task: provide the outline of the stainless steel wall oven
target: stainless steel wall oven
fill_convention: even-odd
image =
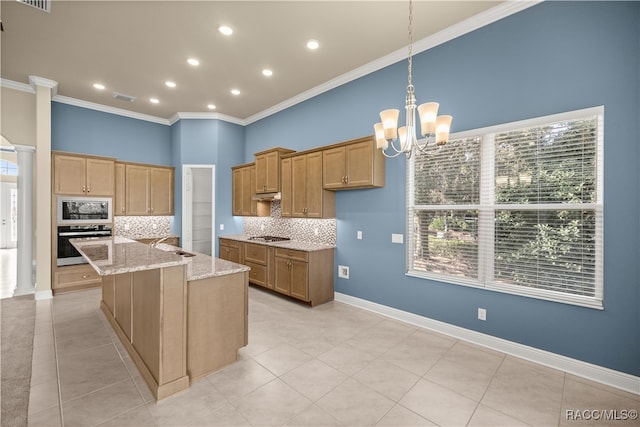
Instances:
[[[80,225],[58,226],[57,237],[57,266],[64,266],[80,264],[87,264],[86,260],[80,255],[70,242],[71,239],[79,238],[98,237],[108,237],[112,235],[112,229],[111,225],[96,224],[94,225]]]

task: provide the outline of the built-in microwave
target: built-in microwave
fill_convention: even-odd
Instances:
[[[58,196],[57,201],[57,225],[107,224],[112,224],[112,198],[80,197]]]

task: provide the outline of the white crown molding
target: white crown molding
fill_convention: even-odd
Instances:
[[[1,88],[2,87],[32,94],[35,94],[35,89],[29,84],[22,83],[2,78],[0,81]]]
[[[634,394],[640,395],[640,377],[628,374],[528,346],[467,329],[387,306],[337,292],[335,292],[335,300],[347,304],[391,318],[410,324],[440,333],[494,350],[572,374]]]
[[[544,0],[518,0],[516,1],[507,1],[486,11],[460,22],[421,40],[414,42],[413,49],[415,55],[459,37],[504,18],[526,9],[542,2]],[[407,58],[408,52],[407,48],[403,47],[387,55],[337,77],[329,81],[308,90],[298,95],[251,116],[246,119],[247,125],[262,119],[335,88],[396,63]]]
[[[41,77],[30,75],[29,80],[30,84],[35,92],[38,86],[43,87],[50,89],[52,99],[57,93],[58,82],[53,80]]]
[[[182,119],[214,119],[229,122],[235,124],[244,126],[247,124],[246,120],[241,119],[219,113],[199,112],[177,112],[169,119],[169,123],[172,125],[176,122]]]
[[[60,95],[56,95],[52,100],[57,102],[108,113],[151,122],[169,126],[170,125],[169,120],[158,117],[109,106]]]

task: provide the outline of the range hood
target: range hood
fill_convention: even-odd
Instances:
[[[272,193],[268,193],[256,194],[252,196],[252,200],[263,201],[281,200],[281,193],[279,192],[274,192]]]

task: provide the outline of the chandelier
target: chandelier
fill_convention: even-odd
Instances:
[[[377,146],[386,157],[395,158],[404,152],[409,159],[415,150],[422,151],[426,149],[429,144],[445,145],[448,141],[452,116],[448,115],[438,116],[439,103],[435,102],[429,102],[417,106],[415,91],[412,81],[412,59],[413,37],[412,31],[413,11],[412,0],[409,3],[408,40],[408,82],[406,90],[406,119],[405,126],[398,128],[399,109],[390,109],[380,112],[381,122],[374,124],[375,135]],[[417,141],[416,108],[419,114],[422,137],[425,137],[423,144]],[[390,145],[393,151],[386,153]]]

